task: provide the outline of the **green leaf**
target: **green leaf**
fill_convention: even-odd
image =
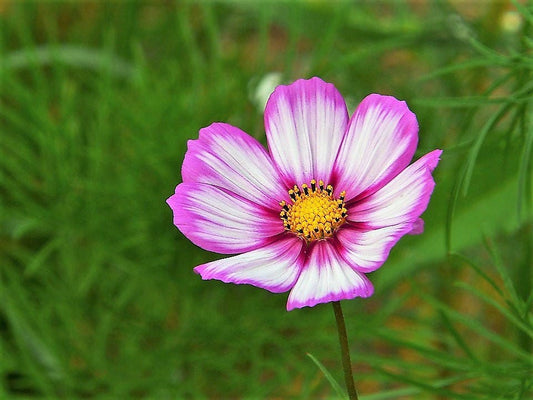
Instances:
[[[348,399],[348,397],[341,387],[333,377],[331,374],[323,364],[311,354],[307,352],[307,355],[317,366],[322,372],[332,387],[336,392],[339,398],[342,399]]]

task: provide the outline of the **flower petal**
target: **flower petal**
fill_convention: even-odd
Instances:
[[[435,184],[431,173],[439,161],[441,150],[434,150],[424,156],[408,167],[381,189],[360,201],[348,206],[348,221],[357,223],[359,227],[367,229],[376,229],[398,224],[409,223],[415,232],[419,229],[417,220],[426,209]]]
[[[423,233],[424,231],[424,220],[421,218],[417,218],[419,219],[415,220],[410,231],[406,233],[408,233],[410,235],[418,235]]]
[[[358,272],[350,267],[338,252],[332,241],[326,240],[316,242],[312,249],[288,298],[287,310],[309,306],[313,306],[317,304],[345,299],[351,299],[358,296],[363,297],[370,297],[373,292],[373,286],[364,274]]]
[[[341,95],[334,86],[315,77],[309,80],[298,80],[289,86],[278,86],[268,100],[265,110],[265,126],[270,152],[284,178],[287,186],[291,187],[295,184],[307,183],[312,179],[329,181],[332,168],[343,135],[348,121],[348,115],[345,103]]]
[[[346,200],[363,198],[382,187],[393,178],[409,164],[415,152],[418,140],[418,124],[415,116],[408,108],[404,101],[400,101],[390,96],[371,94],[362,101],[351,118],[335,164],[336,188],[340,190],[346,190]]]
[[[378,229],[369,230],[352,227],[345,228],[338,231],[336,237],[340,245],[338,251],[351,266],[358,271],[365,273],[371,272],[379,268],[386,260],[392,247],[396,244],[398,240],[412,229],[412,223],[404,223]]]
[[[279,202],[286,197],[286,191],[277,171],[270,157],[263,146],[255,139],[236,127],[223,123],[215,123],[199,131],[199,140],[190,140],[182,169],[183,181],[211,184],[230,191],[251,201],[270,208],[279,211]]]
[[[226,283],[249,284],[277,293],[284,292],[292,288],[299,274],[302,263],[302,242],[294,236],[287,236],[261,248],[235,256],[215,261],[195,267],[194,271],[202,276],[203,280],[217,279]]]
[[[175,194],[166,200],[173,211],[174,223],[186,237],[198,246],[206,250],[226,254],[231,254],[249,251],[262,246],[270,242],[272,237],[284,231],[283,223],[278,215],[245,199],[213,186],[199,183],[181,183],[176,188]]]

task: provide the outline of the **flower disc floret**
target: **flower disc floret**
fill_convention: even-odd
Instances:
[[[343,190],[338,199],[333,197],[333,185],[327,185],[326,187],[321,179],[318,183],[318,187],[316,180],[312,179],[309,186],[302,183],[301,188],[296,185],[288,191],[291,201],[291,205],[284,201],[280,202],[281,209],[280,216],[284,224],[285,230],[293,233],[309,242],[324,239],[331,237],[334,233],[345,221],[347,214],[347,210],[344,203],[345,192]]]

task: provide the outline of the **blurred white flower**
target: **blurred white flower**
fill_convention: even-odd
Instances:
[[[523,22],[522,16],[518,12],[513,10],[510,10],[502,14],[500,21],[500,26],[501,30],[505,33],[511,33],[509,34],[515,33],[521,29]]]
[[[278,72],[269,72],[257,81],[258,80],[252,80],[250,83],[251,88],[250,93],[251,100],[257,108],[258,112],[262,113],[265,108],[266,103],[270,95],[278,85],[280,85],[282,81],[282,73]],[[255,85],[253,84],[258,83]]]

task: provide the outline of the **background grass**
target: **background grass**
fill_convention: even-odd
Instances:
[[[484,1],[216,3],[160,2],[0,2],[0,398],[274,398],[334,398],[336,393],[322,372],[306,354],[311,352],[340,382],[342,377],[333,314],[328,304],[286,313],[286,297],[250,287],[203,281],[191,271],[195,265],[219,257],[197,249],[175,229],[166,200],[178,182],[187,140],[197,137],[198,129],[215,121],[228,121],[264,141],[262,105],[255,95],[266,74],[277,72],[281,83],[316,75],[334,83],[348,100],[351,111],[368,92],[391,94],[407,101],[420,120],[419,156],[437,147],[445,150],[436,174],[437,186],[426,214],[425,235],[402,238],[384,267],[370,275],[376,289],[374,297],[343,302],[361,399],[529,399],[533,397],[531,296],[533,255],[532,174],[533,13],[527,2]]]

